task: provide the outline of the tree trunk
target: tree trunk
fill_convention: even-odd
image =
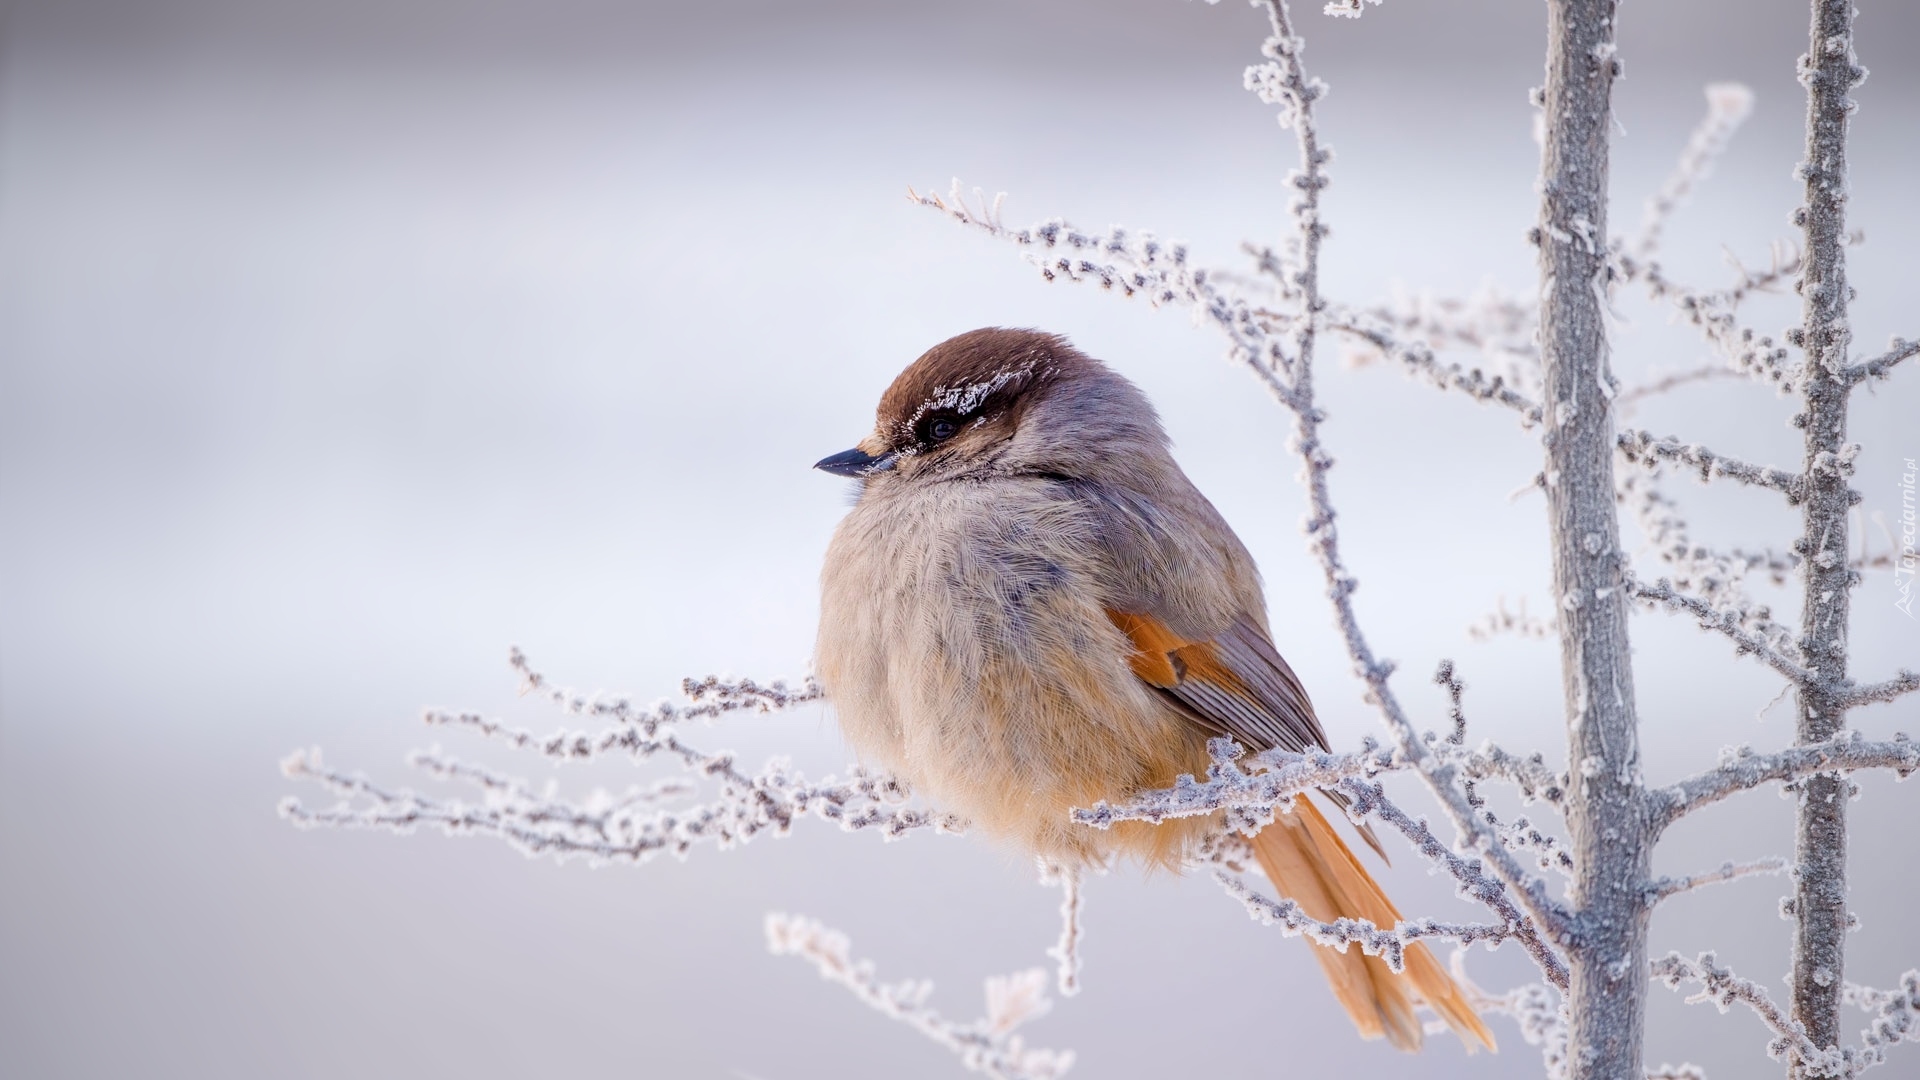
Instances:
[[[1642,1080],[1642,1042],[1648,985],[1646,885],[1653,837],[1643,801],[1637,727],[1613,476],[1614,430],[1605,320],[1607,217],[1611,85],[1618,71],[1614,56],[1615,0],[1550,0],[1541,222],[1536,235],[1542,278],[1541,348],[1545,371],[1546,472],[1572,784],[1567,813],[1576,868],[1577,944],[1569,950],[1570,1074],[1575,1080]]]
[[[1846,140],[1851,87],[1860,79],[1851,42],[1852,0],[1813,0],[1809,53],[1801,62],[1801,77],[1808,90],[1807,147],[1800,174],[1805,186],[1805,203],[1795,216],[1804,233],[1806,260],[1798,287],[1803,299],[1803,323],[1792,339],[1804,349],[1803,410],[1794,420],[1804,431],[1803,533],[1796,546],[1804,561],[1801,651],[1814,679],[1798,688],[1798,735],[1801,742],[1824,742],[1844,726],[1847,679],[1846,632],[1853,572],[1848,565],[1848,513],[1854,501],[1843,456],[1850,385],[1844,377],[1850,334],[1846,318],[1850,296],[1845,274]],[[1840,1042],[1840,1006],[1848,916],[1846,908],[1846,807],[1851,781],[1836,775],[1817,775],[1806,782],[1799,805],[1791,1013],[1818,1047],[1832,1048]]]

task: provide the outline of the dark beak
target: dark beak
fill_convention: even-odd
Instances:
[[[891,469],[897,460],[897,454],[889,453],[877,458],[856,448],[832,455],[815,463],[814,468],[836,475],[854,478],[862,478]]]

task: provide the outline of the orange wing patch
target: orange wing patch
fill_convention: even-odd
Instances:
[[[1173,653],[1191,643],[1181,639],[1162,623],[1150,616],[1121,612],[1109,609],[1106,613],[1115,626],[1130,640],[1134,650],[1128,661],[1130,668],[1139,678],[1161,689],[1167,689],[1179,684],[1180,674],[1172,662]]]
[[[1176,634],[1164,623],[1150,615],[1122,612],[1109,609],[1106,613],[1115,626],[1126,635],[1135,650],[1128,658],[1129,668],[1142,680],[1161,689],[1170,689],[1189,679],[1213,684],[1244,696],[1249,691],[1238,675],[1220,661],[1217,651],[1211,643],[1189,641]]]

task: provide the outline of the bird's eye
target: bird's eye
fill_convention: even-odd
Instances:
[[[959,430],[959,424],[955,419],[944,417],[937,417],[930,421],[926,428],[926,432],[931,442],[942,442],[954,436]]]

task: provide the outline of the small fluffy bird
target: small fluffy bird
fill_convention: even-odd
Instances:
[[[1304,687],[1272,643],[1258,572],[1245,546],[1177,465],[1154,408],[1133,384],[1055,334],[989,327],[934,346],[898,376],[880,399],[874,433],[815,467],[861,481],[857,502],[836,530],[826,556],[815,669],[846,737],[863,759],[903,777],[934,804],[1039,857],[1079,866],[1120,854],[1174,869],[1219,820],[1202,817],[1093,829],[1071,823],[1068,811],[1172,785],[1179,774],[1205,774],[1208,739],[1224,735],[1251,749],[1326,750],[1329,744]],[[1495,1043],[1459,988],[1423,945],[1406,949],[1403,975],[1359,951],[1312,950],[1362,1036],[1417,1050],[1423,1036],[1415,1001],[1424,1001],[1472,1048]],[[1317,919],[1357,918],[1390,928],[1401,916],[1323,814],[1304,797],[1251,840],[1258,862],[1277,890]]]

